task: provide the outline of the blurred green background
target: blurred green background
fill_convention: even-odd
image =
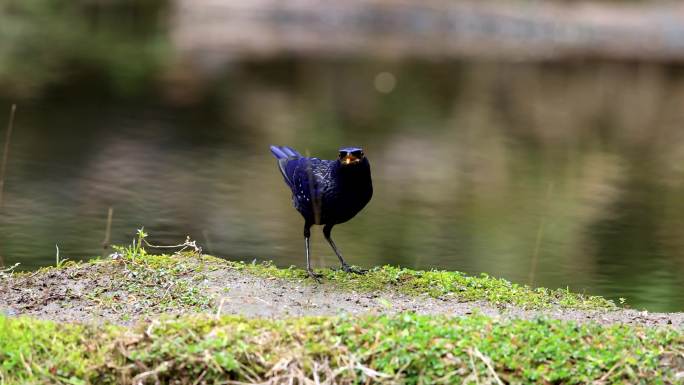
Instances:
[[[372,166],[375,194],[369,206],[355,219],[334,229],[336,241],[349,262],[365,267],[390,263],[421,269],[438,268],[488,274],[538,286],[564,287],[617,299],[623,296],[631,306],[656,311],[684,310],[684,72],[680,65],[617,60],[511,61],[460,59],[383,58],[373,55],[312,56],[289,54],[236,57],[231,61],[193,65],[174,47],[172,7],[164,1],[128,2],[20,0],[0,4],[0,122],[6,122],[12,102],[18,105],[15,129],[11,139],[3,205],[0,209],[0,253],[6,266],[20,261],[23,270],[54,264],[56,243],[62,258],[81,259],[110,253],[103,249],[108,208],[113,207],[112,243],[129,243],[136,229],[144,225],[154,244],[177,244],[190,235],[209,253],[233,259],[272,259],[277,265],[303,264],[302,219],[291,206],[289,193],[267,148],[271,144],[289,145],[314,156],[331,159],[340,145],[363,145]],[[336,258],[316,230],[314,237],[314,261],[317,266],[335,266]]]

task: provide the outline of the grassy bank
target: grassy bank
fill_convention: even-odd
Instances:
[[[65,279],[78,279],[85,278],[96,283],[86,295],[108,307],[116,307],[116,300],[122,293],[134,297],[143,308],[158,312],[181,308],[189,310],[206,310],[213,305],[212,298],[201,291],[199,283],[206,279],[208,272],[224,270],[238,271],[250,275],[272,279],[283,279],[309,285],[319,285],[308,278],[305,270],[293,267],[279,268],[270,263],[255,263],[233,262],[191,251],[180,252],[170,255],[155,255],[147,253],[142,246],[146,234],[141,232],[138,239],[129,247],[117,247],[116,258],[98,259],[80,263],[70,262],[58,262],[57,266],[45,268],[37,272],[13,274],[15,278],[38,277],[47,277],[51,274],[65,273]],[[421,271],[391,266],[374,267],[365,275],[350,274],[340,271],[324,269],[317,271],[323,274],[323,284],[341,291],[370,292],[396,292],[411,296],[423,296],[460,301],[486,301],[494,305],[512,305],[526,309],[539,309],[552,307],[587,310],[616,310],[616,305],[611,301],[601,297],[575,293],[561,289],[533,288],[486,275],[470,276],[460,272],[434,270],[430,271]]]
[[[319,270],[323,274],[324,284],[332,285],[342,290],[353,290],[363,292],[390,290],[410,295],[425,295],[437,298],[450,298],[465,301],[483,300],[498,305],[508,304],[530,309],[536,309],[554,306],[573,309],[617,309],[613,302],[602,297],[580,294],[561,289],[532,288],[528,286],[512,283],[504,279],[496,278],[483,274],[479,276],[470,276],[460,272],[434,270],[430,271],[421,271],[391,266],[383,266],[372,269],[364,275],[357,275],[335,270]],[[233,267],[259,276],[307,280],[305,270],[294,268],[280,269],[270,264],[251,264],[228,262]]]
[[[113,326],[93,326],[57,323],[24,318],[0,318],[0,373],[5,384],[34,383],[90,384],[139,383],[227,383],[231,381],[287,383],[291,379],[308,379],[338,383],[364,383],[370,380],[389,383],[457,383],[464,379],[466,383],[590,383],[594,381],[601,383],[676,383],[684,370],[684,333],[671,329],[650,329],[641,327],[584,325],[554,320],[497,320],[482,316],[455,318],[439,316],[422,316],[408,313],[390,316],[300,318],[281,320],[249,319],[234,317],[189,316],[143,323],[132,329]]]
[[[57,265],[34,272],[3,273],[0,294],[11,308],[32,310],[76,307],[87,316],[84,323],[60,322],[24,317],[0,317],[0,384],[173,384],[297,383],[497,383],[676,383],[684,378],[684,330],[673,327],[656,328],[643,325],[580,323],[566,320],[492,317],[481,314],[454,317],[452,308],[443,314],[421,315],[411,312],[384,312],[375,308],[375,314],[310,317],[252,318],[219,315],[224,299],[237,300],[224,278],[249,281],[261,290],[273,281],[279,287],[290,285],[284,296],[294,295],[309,284],[313,293],[343,291],[346,298],[359,298],[362,292],[398,292],[411,298],[438,298],[453,305],[466,301],[485,301],[489,304],[534,309],[570,309],[583,316],[592,313],[606,314],[618,308],[606,299],[557,290],[533,288],[484,275],[470,276],[457,272],[412,270],[389,266],[379,267],[362,276],[323,269],[323,284],[312,281],[301,268],[278,268],[270,264],[231,262],[192,251],[165,255],[150,255],[141,246],[142,236],[131,247],[119,248],[115,257],[79,263],[58,261]],[[133,328],[102,321],[121,320],[111,314],[125,314]]]

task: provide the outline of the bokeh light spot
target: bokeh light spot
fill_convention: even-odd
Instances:
[[[385,94],[389,93],[393,91],[396,85],[396,78],[392,73],[388,72],[381,72],[376,75],[374,81],[374,86],[377,91]]]

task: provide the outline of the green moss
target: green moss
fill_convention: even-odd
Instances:
[[[26,318],[13,319],[0,317],[0,384],[29,383],[49,383],[82,384],[86,378],[94,378],[91,369],[92,363],[103,363],[109,347],[105,346],[111,339],[101,337],[115,331],[120,332],[118,328],[104,326],[99,328],[70,324],[65,325]]]
[[[122,302],[135,303],[142,314],[156,314],[171,311],[202,311],[211,308],[214,303],[214,299],[202,291],[200,282],[205,279],[207,272],[226,267],[225,262],[217,258],[189,253],[183,253],[171,255],[154,255],[141,250],[134,254],[128,253],[120,254],[114,259],[95,259],[85,262],[70,261],[55,266],[45,267],[36,272],[11,273],[15,279],[31,276],[51,275],[58,273],[64,274],[66,279],[79,279],[84,276],[90,283],[85,297],[102,307],[120,314]]]
[[[350,274],[340,271],[324,270],[318,271],[324,275],[324,284],[334,285],[344,290],[369,291],[393,290],[410,295],[426,295],[443,298],[453,298],[463,301],[485,300],[498,305],[509,304],[532,309],[554,306],[576,309],[616,309],[616,305],[611,301],[598,296],[591,296],[575,293],[561,289],[552,290],[543,288],[532,288],[482,274],[478,276],[469,276],[464,273],[434,270],[430,271],[419,271],[391,266],[373,268],[365,275]],[[227,262],[233,267],[259,276],[289,279],[308,279],[305,271],[294,267],[279,269],[270,263],[256,264],[249,264],[238,262]]]
[[[226,261],[212,256],[200,255],[191,252],[172,255],[151,255],[143,251],[136,254],[125,254],[116,260],[95,260],[83,263],[68,262],[61,266],[41,269],[41,273],[91,265],[96,265],[98,272],[112,279],[112,285],[95,290],[88,296],[107,305],[111,299],[101,294],[119,292],[136,297],[144,307],[158,311],[169,310],[179,306],[197,310],[207,309],[211,304],[211,299],[200,291],[197,283],[204,279],[207,271],[226,269],[236,269],[256,276],[300,281],[313,285],[317,284],[308,278],[305,270],[293,267],[279,268],[270,263],[250,263]],[[323,285],[331,285],[346,291],[370,292],[387,290],[412,295],[426,295],[438,298],[451,298],[461,301],[485,300],[497,305],[512,305],[529,309],[539,309],[555,306],[571,309],[618,309],[613,302],[602,297],[580,294],[561,289],[532,288],[483,274],[479,276],[469,276],[460,272],[438,271],[419,271],[391,266],[383,266],[372,269],[365,275],[349,274],[341,271],[319,270],[323,275]]]
[[[227,380],[247,382],[286,382],[306,378],[345,383],[385,382],[390,383],[490,383],[498,380],[515,383],[649,382],[654,379],[672,383],[684,368],[680,353],[684,347],[682,330],[637,327],[585,325],[553,320],[499,320],[481,316],[455,318],[406,314],[357,317],[310,317],[280,320],[211,317],[206,314],[154,320],[131,329],[115,326],[74,325],[27,319],[0,318],[0,383],[40,383],[95,384],[175,382],[183,384],[202,380],[209,384]],[[84,272],[92,279],[110,282],[89,294],[91,298],[113,308],[119,300],[114,294],[134,299],[144,308],[157,313],[177,309],[208,310],[212,299],[197,290],[208,271],[231,269],[258,276],[303,281],[315,286],[303,270],[292,267],[283,269],[268,263],[231,262],[193,252],[151,256],[140,245],[145,236],[143,232],[131,247],[119,248],[116,257],[82,263],[66,262],[36,274],[65,274],[73,278]],[[471,277],[458,272],[417,271],[384,265],[361,276],[335,271],[324,271],[324,285],[332,285],[342,290],[370,291],[391,290],[409,294],[466,300],[481,300],[534,308],[553,306],[610,310],[616,305],[599,297],[590,297],[561,290],[534,289],[484,275]]]
[[[255,382],[319,377],[320,382],[330,378],[343,383],[363,383],[370,380],[391,383],[425,383],[446,382],[487,383],[499,380],[515,383],[618,383],[674,383],[676,374],[684,369],[680,353],[684,347],[684,335],[681,330],[648,328],[617,325],[608,327],[550,320],[499,320],[481,316],[458,318],[426,316],[407,313],[390,316],[300,318],[283,320],[247,319],[236,317],[191,316],[145,323],[132,330],[119,327],[62,325],[47,321],[0,318],[0,372],[5,383],[41,383],[100,384],[129,383],[137,376],[146,383],[162,382],[191,383],[201,377],[207,383],[229,380]]]
[[[262,277],[304,281],[312,285],[317,284],[308,278],[305,271],[294,267],[279,268],[270,263],[250,263],[226,261],[212,256],[201,255],[198,248],[188,240],[183,246],[193,246],[195,251],[178,252],[172,255],[155,255],[147,253],[143,246],[147,234],[140,228],[137,238],[127,247],[116,247],[116,259],[98,259],[84,263],[66,262],[44,269],[39,274],[55,270],[63,271],[85,266],[95,266],[95,271],[88,274],[102,274],[112,282],[89,293],[89,298],[109,308],[116,309],[116,302],[122,294],[132,298],[148,311],[162,312],[180,308],[191,310],[206,310],[212,305],[212,298],[201,292],[199,282],[203,280],[207,271],[226,269],[232,269]],[[332,285],[340,290],[369,292],[380,291],[394,291],[410,295],[426,295],[439,298],[451,298],[461,301],[471,301],[484,300],[496,305],[514,305],[522,308],[537,309],[555,306],[563,308],[612,310],[618,308],[613,302],[598,296],[590,296],[559,289],[532,288],[482,274],[478,276],[469,276],[464,273],[434,270],[430,271],[418,271],[389,265],[372,269],[364,275],[351,274],[336,270],[321,270],[324,285]]]
[[[206,278],[205,272],[221,267],[216,258],[200,256],[191,253],[172,255],[155,255],[147,254],[143,251],[134,256],[124,254],[120,259],[110,262],[116,266],[108,272],[115,287],[105,287],[102,292],[117,293],[122,292],[131,297],[143,308],[150,312],[163,312],[181,308],[198,311],[208,309],[213,303],[213,299],[202,292],[198,283]],[[101,293],[91,293],[91,298],[96,298]]]

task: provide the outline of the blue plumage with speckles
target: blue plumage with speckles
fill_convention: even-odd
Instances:
[[[353,268],[348,265],[335,245],[330,235],[333,226],[348,221],[361,211],[370,200],[373,193],[369,162],[362,149],[357,147],[342,147],[337,160],[325,160],[303,156],[295,150],[286,146],[270,146],[271,151],[278,161],[278,165],[286,183],[291,188],[293,205],[305,219],[304,231],[307,260],[307,269],[312,277],[319,278],[311,269],[309,254],[310,229],[313,224],[324,225],[324,235],[340,260],[345,271],[361,273],[361,271]]]

